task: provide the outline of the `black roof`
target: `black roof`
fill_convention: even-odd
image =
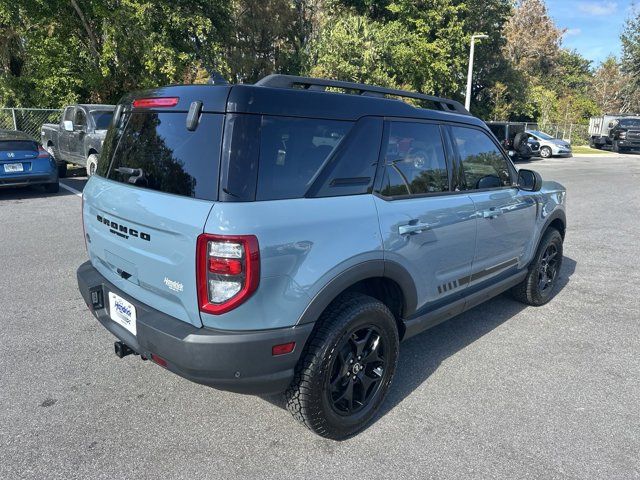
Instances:
[[[0,141],[22,140],[26,140],[33,141],[33,138],[27,134],[23,132],[14,130],[6,130],[0,129]]]
[[[240,84],[236,85],[177,85],[130,93],[119,102],[129,109],[133,100],[137,98],[166,97],[179,97],[178,104],[170,109],[187,111],[193,101],[202,101],[202,111],[207,112],[243,113],[318,118],[353,121],[365,116],[375,116],[396,117],[459,122],[484,127],[484,122],[472,116],[457,101],[405,91],[388,89],[360,84],[282,75],[272,75],[253,85]],[[405,97],[430,104],[430,108],[419,108],[396,98]],[[344,90],[346,93],[325,90],[327,87]]]

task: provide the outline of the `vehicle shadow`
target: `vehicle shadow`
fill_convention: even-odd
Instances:
[[[507,294],[503,294],[402,343],[397,367],[392,386],[375,419],[369,426],[392,410],[431,376],[444,361],[509,320],[528,306],[511,299]],[[575,273],[576,263],[573,259],[565,256],[554,294],[554,298],[570,281],[570,277]],[[281,408],[286,408],[283,396],[262,396],[263,399]]]
[[[74,195],[70,192],[61,188],[58,193],[47,193],[41,186],[33,185],[34,186],[18,187],[3,187],[0,191],[0,201],[21,200],[37,198],[45,198],[61,196]]]

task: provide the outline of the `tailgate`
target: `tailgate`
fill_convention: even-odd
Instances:
[[[83,219],[87,236],[87,246],[91,263],[113,284],[139,301],[176,318],[201,327],[197,298],[196,279],[196,240],[202,231],[214,202],[167,194],[134,187],[93,176],[84,189],[84,199]]]
[[[85,186],[83,212],[89,256],[93,266],[119,288],[135,299],[182,321],[201,326],[196,283],[196,243],[216,198],[222,129],[224,115],[205,112],[201,115],[196,129],[186,129],[186,111],[159,111],[133,108],[126,111],[108,131],[97,172]]]

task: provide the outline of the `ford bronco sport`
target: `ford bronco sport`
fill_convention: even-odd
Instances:
[[[189,380],[229,391],[255,394],[284,392],[289,410],[299,421],[318,434],[337,440],[356,433],[373,417],[390,388],[399,353],[399,342],[508,290],[526,305],[542,305],[550,299],[561,267],[565,223],[565,188],[528,170],[517,171],[486,125],[454,101],[415,93],[320,79],[273,75],[253,85],[173,86],[129,95],[117,106],[97,171],[84,188],[83,221],[89,259],[77,271],[80,291],[96,318],[118,339],[114,346],[119,357],[135,353]]]

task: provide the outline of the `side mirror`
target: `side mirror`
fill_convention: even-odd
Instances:
[[[613,121],[611,121],[608,126],[609,128],[613,128],[615,126],[615,122]]]
[[[536,192],[541,190],[542,184],[542,178],[540,174],[534,171],[525,169],[518,170],[518,178],[517,180],[518,188],[525,191]]]
[[[65,120],[63,123],[64,130],[68,132],[73,132],[73,122],[69,120]]]

